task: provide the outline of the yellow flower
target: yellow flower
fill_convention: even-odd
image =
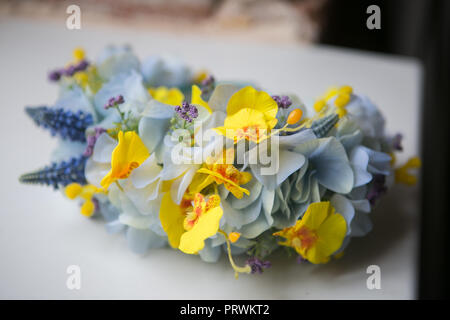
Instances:
[[[246,189],[239,186],[249,182],[253,178],[250,172],[241,172],[226,159],[230,159],[234,153],[234,149],[229,149],[218,157],[216,158],[208,157],[207,161],[203,165],[203,167],[199,169],[190,186],[190,190],[198,192],[207,186],[214,182],[219,185],[223,183],[226,189],[230,191],[236,198],[241,199],[244,193],[249,196],[250,192]]]
[[[212,195],[206,200],[202,194],[195,193],[192,206],[192,198],[187,197],[183,199],[180,205],[176,205],[172,200],[170,193],[166,193],[162,199],[160,211],[160,218],[162,226],[168,236],[168,239],[171,246],[179,249],[183,252],[189,254],[194,254],[203,249],[205,240],[218,232],[219,228],[219,222],[223,214],[223,211],[220,206],[220,197],[217,195]]]
[[[95,193],[101,193],[102,190],[93,185],[89,184],[83,186],[77,183],[72,183],[67,185],[65,189],[65,193],[68,198],[73,200],[78,197],[83,198],[84,202],[81,208],[81,214],[87,217],[93,216],[95,210],[95,206],[93,201],[93,197]]]
[[[347,110],[345,109],[346,105],[350,102],[353,91],[353,87],[346,85],[339,87],[332,87],[327,90],[326,93],[315,102],[313,107],[316,112],[319,113],[324,110],[327,105],[327,101],[335,97],[334,104],[336,108],[336,112],[340,118],[341,118],[347,114]]]
[[[85,57],[85,52],[82,47],[78,47],[73,50],[73,56],[74,62],[78,62],[82,61]]]
[[[335,212],[335,209],[331,206],[330,202],[319,202],[310,204],[302,219],[297,221],[295,225],[284,229],[278,232],[274,233],[274,235],[283,237],[287,240],[279,244],[286,246],[293,247],[302,257],[315,264],[324,263],[328,262],[332,254],[341,247],[342,243],[347,231],[346,222],[343,216]]]
[[[409,172],[411,170],[417,169],[421,167],[421,162],[419,158],[417,157],[412,157],[403,165],[395,170],[395,180],[397,183],[401,183],[412,186],[413,184],[414,186],[417,182],[417,177]]]
[[[225,188],[231,192],[236,197],[240,199],[242,198],[244,193],[250,196],[250,192],[246,189],[240,186],[249,182],[253,178],[250,172],[242,172],[232,165],[234,157],[234,152],[233,147],[215,157],[208,157],[206,161],[199,170],[198,169],[187,189],[184,197],[192,197],[197,193],[199,193],[214,182],[218,185],[224,184]]]
[[[181,105],[185,98],[182,92],[177,88],[169,88],[162,86],[163,87],[153,88],[149,88],[148,90],[151,96],[156,100],[162,103],[174,106]]]
[[[111,162],[111,169],[106,176],[102,179],[101,184],[104,189],[107,190],[110,184],[120,179],[124,179],[128,178],[132,171],[141,165],[150,155],[148,150],[136,132],[132,131],[125,132],[121,131],[118,134],[118,144],[112,153]]]
[[[231,96],[227,106],[227,116],[224,122],[224,126],[215,128],[216,132],[229,138],[237,142],[243,139],[252,140],[250,141],[258,142],[266,137],[271,129],[274,128],[277,123],[276,115],[278,111],[278,105],[266,92],[258,91],[248,85]]]

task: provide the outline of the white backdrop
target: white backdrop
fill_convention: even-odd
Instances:
[[[398,157],[400,162],[419,151],[420,92],[421,68],[415,60],[386,55],[366,53],[320,46],[306,47],[291,45],[244,43],[240,41],[169,35],[159,33],[85,26],[79,31],[67,31],[63,18],[59,23],[3,18],[0,22],[0,88],[1,92],[0,117],[0,298],[39,298],[86,299],[90,298],[179,299],[344,299],[349,298],[362,299],[415,298],[417,256],[419,188],[396,186],[373,213],[374,229],[368,237],[353,240],[342,258],[321,266],[295,264],[295,259],[280,257],[272,260],[273,267],[262,275],[242,275],[237,282],[225,257],[213,265],[202,262],[198,257],[185,255],[167,248],[155,250],[144,256],[138,256],[128,251],[124,236],[107,234],[102,222],[89,220],[80,215],[77,205],[48,188],[18,184],[19,174],[47,165],[50,153],[55,144],[48,132],[34,126],[22,109],[28,105],[51,104],[56,100],[56,86],[46,82],[47,71],[63,65],[70,59],[73,47],[81,46],[94,58],[107,43],[131,44],[141,59],[150,54],[171,54],[179,56],[195,68],[207,68],[220,80],[251,80],[272,91],[296,92],[302,98],[316,98],[330,85],[351,84],[356,91],[367,94],[381,109],[387,119],[387,128],[390,133],[402,132],[405,137],[404,144],[405,152]],[[73,263],[81,268],[81,290],[68,290],[66,286],[66,268]],[[366,268],[373,264],[381,267],[381,290],[368,290],[366,286]]]

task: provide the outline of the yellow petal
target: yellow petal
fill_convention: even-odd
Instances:
[[[70,199],[75,199],[82,191],[82,187],[80,184],[76,183],[72,183],[66,186],[65,191],[66,196]]]
[[[180,242],[179,249],[185,253],[190,254],[194,254],[204,248],[204,241],[208,238],[216,234],[219,228],[219,222],[223,214],[223,210],[219,207],[215,207],[201,216],[198,221],[191,230],[184,233],[181,237]]]
[[[251,181],[252,177],[252,174],[249,172],[241,172],[240,184],[243,185]]]
[[[94,201],[89,200],[87,201],[85,201],[81,208],[81,214],[87,217],[88,217],[92,216],[95,210],[95,206],[93,202]]]
[[[83,60],[85,57],[85,51],[80,47],[78,47],[73,50],[73,57],[76,63],[77,62]]]
[[[276,115],[278,111],[278,104],[272,98],[269,94],[263,91],[258,91],[260,92],[257,92],[255,109],[260,111],[263,112],[267,120],[271,120],[276,118]]]
[[[238,129],[248,127],[253,127],[263,129],[267,129],[267,124],[263,113],[257,110],[249,108],[243,108],[233,115],[227,116],[224,122],[224,127],[232,129]]]
[[[197,172],[194,176],[188,188],[189,193],[193,194],[201,192],[203,189],[210,185],[213,181],[213,179],[208,175]]]
[[[185,98],[182,92],[177,88],[168,88],[163,86],[161,87],[155,88],[151,88],[148,90],[150,94],[153,98],[154,99],[162,103],[174,106],[179,105],[181,105]]]
[[[250,196],[250,192],[246,189],[241,187],[237,184],[231,180],[225,177],[219,173],[213,171],[205,168],[202,168],[197,171],[199,173],[204,173],[217,178],[223,183],[225,187],[237,197],[234,193],[235,192],[238,194],[243,192],[244,193]],[[241,193],[240,197],[241,199],[243,195]],[[240,191],[241,192],[236,192],[236,189]]]
[[[347,225],[343,215],[337,214],[331,214],[318,229],[317,232],[318,239],[314,247],[314,250],[308,250],[307,254],[307,258],[310,262],[315,263],[324,263],[328,262],[330,256],[335,252],[341,247],[347,231]]]
[[[203,107],[210,113],[212,113],[212,111],[207,102],[204,101],[201,96],[202,92],[200,88],[196,85],[193,85],[192,88],[191,100],[191,104],[195,104],[199,105]]]
[[[253,108],[255,104],[256,100],[256,90],[249,86],[241,89],[233,94],[229,100],[227,106],[227,115],[230,116],[236,113],[244,108]]]
[[[170,191],[163,196],[161,203],[159,215],[162,227],[168,236],[169,244],[174,248],[178,248],[182,234],[185,232],[183,225],[184,220],[185,216],[181,208],[173,202],[170,193]]]
[[[278,106],[276,102],[265,92],[255,90],[252,86],[248,86],[243,88],[232,95],[228,103],[227,108],[227,115],[230,116],[238,112],[244,108],[248,108],[257,110],[263,113],[268,121],[269,120],[275,118],[278,111]]]
[[[326,202],[319,202],[310,204],[301,220],[302,224],[306,226],[309,230],[317,230],[320,226],[331,213],[334,213],[334,209],[328,201]]]
[[[112,153],[111,162],[111,169],[106,176],[102,179],[101,184],[104,189],[107,189],[111,183],[119,179],[126,179],[131,173],[131,171],[140,166],[148,157],[150,155],[148,150],[138,135],[133,131],[129,131],[124,134],[121,130],[118,135],[118,144]]]

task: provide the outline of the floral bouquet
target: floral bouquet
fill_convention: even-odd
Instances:
[[[205,262],[216,262],[224,251],[236,273],[260,273],[272,264],[266,258],[280,248],[298,256],[299,261],[321,264],[341,255],[351,238],[365,236],[371,229],[370,212],[379,199],[395,181],[414,184],[416,178],[408,171],[419,166],[420,162],[416,157],[396,169],[394,152],[402,150],[401,135],[387,136],[384,131],[384,118],[367,97],[356,94],[350,86],[332,87],[320,98],[307,104],[292,94],[267,93],[254,85],[232,82],[218,82],[206,72],[194,73],[177,59],[153,56],[141,63],[128,47],[106,47],[95,63],[87,60],[82,49],[74,49],[73,61],[49,74],[49,80],[60,85],[59,98],[53,106],[27,107],[26,111],[36,124],[48,130],[61,141],[52,156],[52,164],[42,169],[20,176],[20,182],[50,185],[62,191],[67,198],[77,200],[81,206],[81,214],[87,217],[99,216],[105,220],[108,232],[125,234],[129,248],[138,253],[167,245],[186,254],[198,254]],[[244,254],[248,257],[238,266],[232,257]]]

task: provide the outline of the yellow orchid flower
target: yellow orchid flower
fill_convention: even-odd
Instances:
[[[148,91],[153,98],[154,99],[162,103],[174,106],[181,105],[185,98],[183,93],[177,88],[169,88],[162,86],[161,87],[153,88],[149,88]]]
[[[236,143],[242,139],[246,139],[251,141],[258,142],[262,139],[266,138],[270,131],[274,128],[277,123],[276,115],[278,111],[278,106],[268,93],[262,91],[258,91],[248,85],[231,96],[227,106],[227,116],[224,122],[224,126],[213,129],[218,133],[234,140]]]
[[[149,151],[136,132],[132,131],[125,132],[121,131],[118,134],[118,144],[112,152],[111,161],[111,169],[101,182],[101,185],[106,191],[110,184],[120,179],[124,179],[128,178],[132,171],[141,165],[149,156]]]
[[[327,263],[334,252],[340,248],[342,244],[347,231],[346,221],[342,215],[335,213],[335,209],[331,206],[330,202],[319,202],[310,204],[301,220],[298,220],[294,226],[286,228],[273,234],[276,236],[280,236],[286,239],[284,242],[280,242],[281,245],[292,247],[304,258],[314,264]]]
[[[203,249],[205,240],[218,232],[219,228],[219,222],[223,214],[223,210],[220,206],[220,197],[217,195],[212,195],[206,200],[202,194],[196,193],[193,199],[193,206],[192,203],[192,198],[187,197],[183,199],[180,205],[176,205],[172,200],[170,193],[166,193],[162,199],[160,211],[160,218],[163,229],[167,233],[169,242],[172,247],[177,248],[183,252],[189,254],[194,254]]]
[[[95,205],[93,199],[94,193],[102,193],[103,191],[95,186],[90,184],[83,186],[77,183],[72,183],[67,185],[65,189],[65,193],[68,198],[73,200],[78,197],[83,198],[84,202],[81,208],[81,214],[87,217],[91,217],[95,211]]]
[[[203,165],[197,172],[188,188],[188,192],[193,193],[201,192],[205,188],[214,182],[219,185],[223,184],[227,190],[229,190],[236,198],[241,199],[244,193],[250,196],[250,192],[246,189],[239,186],[249,182],[253,178],[250,172],[241,172],[228,161],[233,159],[234,149],[230,148],[217,157],[208,157],[206,161]]]

